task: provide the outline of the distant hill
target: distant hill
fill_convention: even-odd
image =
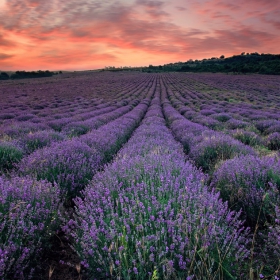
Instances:
[[[195,60],[189,60],[185,62],[179,62],[156,66],[151,65],[143,70],[146,72],[165,71],[192,72],[209,72],[216,73],[214,72],[231,73],[252,73],[267,74],[280,75],[280,54],[261,54],[254,52],[256,53],[243,53],[239,55],[235,55],[231,57],[225,58],[223,55],[218,58],[217,57],[213,57],[209,59]]]
[[[185,62],[178,62],[155,66],[151,65],[144,67],[106,67],[100,71],[110,71],[114,72],[121,71],[129,71],[156,72],[168,72],[172,71],[181,72],[209,72],[216,73],[214,72],[231,73],[237,73],[241,74],[252,73],[280,75],[280,54],[260,54],[256,52],[252,53],[242,53],[239,55],[235,55],[225,58],[223,54],[219,57],[214,57],[206,59],[198,60],[193,60],[191,59]]]

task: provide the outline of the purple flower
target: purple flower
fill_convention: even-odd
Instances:
[[[14,278],[26,278],[33,272],[29,266],[30,262],[36,259],[40,260],[42,249],[48,244],[49,238],[58,227],[59,217],[57,213],[60,201],[59,194],[59,190],[57,186],[44,181],[37,181],[28,177],[17,177],[13,176],[9,179],[4,177],[0,177],[0,202],[1,206],[0,211],[1,222],[0,227],[0,276],[5,278],[9,275]]]
[[[136,267],[133,267],[133,270],[134,274],[138,274],[138,271]]]

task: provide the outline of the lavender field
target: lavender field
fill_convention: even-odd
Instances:
[[[0,279],[148,279],[152,280],[185,279],[280,279],[280,77],[267,75],[240,75],[175,73],[105,72],[66,73],[47,78],[0,81]]]

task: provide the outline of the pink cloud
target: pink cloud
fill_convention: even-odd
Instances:
[[[36,68],[44,66],[53,69],[91,67],[103,67],[109,63],[116,65],[146,65],[157,62],[161,63],[215,56],[222,54],[227,55],[237,54],[241,51],[277,52],[280,41],[275,30],[279,30],[280,25],[277,10],[280,5],[272,1],[256,0],[249,0],[245,2],[238,0],[233,2],[228,0],[190,1],[188,5],[183,4],[187,2],[169,0],[159,1],[137,0],[129,5],[126,0],[115,2],[108,1],[78,0],[8,0],[4,12],[0,12],[0,47],[6,51],[2,52],[2,58],[5,67],[16,69],[25,65]],[[181,23],[176,22],[177,14],[185,15],[186,20]],[[174,13],[166,9],[174,2]],[[187,19],[194,17],[192,21]]]
[[[3,47],[7,47],[11,48],[9,47],[13,47],[17,44],[16,43],[10,40],[5,39],[3,35],[0,34],[0,45],[3,49]]]

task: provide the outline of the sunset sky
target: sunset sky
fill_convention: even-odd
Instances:
[[[102,68],[106,66],[143,66],[151,64],[156,65],[192,59],[199,59],[222,55],[229,56],[243,52],[280,53],[280,0],[157,0],[153,1],[145,0],[6,0],[0,0],[0,70],[10,71],[15,70],[82,70]]]

